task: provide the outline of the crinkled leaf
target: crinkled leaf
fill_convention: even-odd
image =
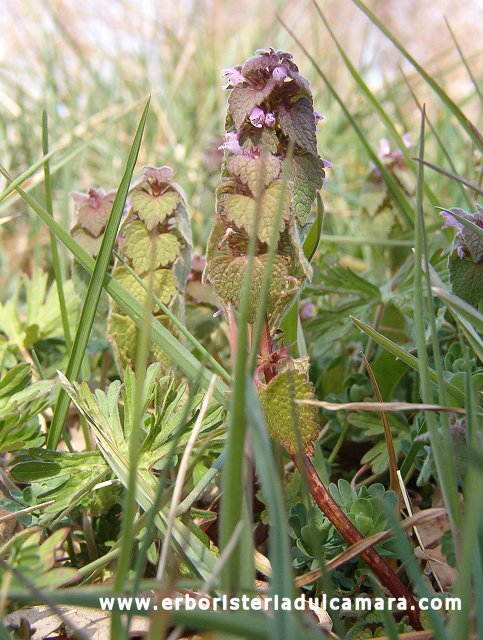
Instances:
[[[92,235],[80,227],[78,225],[72,229],[71,234],[72,236],[86,252],[93,257],[97,256],[99,252],[103,238],[102,234],[96,237]]]
[[[250,114],[253,108],[260,105],[273,91],[277,84],[271,77],[263,86],[237,86],[232,90],[228,100],[228,109],[234,119],[235,127],[237,129],[243,124],[245,120]]]
[[[233,257],[229,256],[218,256],[211,260],[207,269],[207,276],[213,285],[215,292],[225,306],[231,302],[237,309],[240,302],[248,260],[246,256]],[[252,275],[250,282],[250,295],[248,321],[253,323],[259,303],[259,297],[268,255],[265,254],[254,258]],[[272,312],[276,304],[285,291],[287,284],[286,280],[287,270],[285,262],[282,258],[275,256],[272,273],[268,304],[268,312]]]
[[[318,428],[316,421],[317,409],[313,406],[298,404],[295,400],[314,399],[314,393],[313,388],[305,374],[299,372],[295,369],[290,369],[278,374],[265,386],[259,387],[259,395],[269,434],[273,440],[281,444],[292,454],[297,452],[298,433],[300,436],[300,441],[307,452],[313,453],[313,442],[317,436]]]
[[[151,230],[159,223],[163,223],[168,216],[173,213],[180,199],[180,195],[176,191],[170,190],[159,195],[155,196],[149,193],[141,187],[137,187],[130,192],[130,199],[134,209],[145,223],[148,229]]]
[[[302,226],[308,223],[317,191],[321,189],[323,184],[323,179],[325,175],[323,162],[319,157],[306,153],[294,155],[292,163],[293,168],[291,177],[292,199],[292,204],[298,224]]]
[[[161,269],[153,273],[153,276],[149,273],[144,276],[142,280],[147,288],[151,286],[154,294],[165,304],[169,303],[177,291],[177,281],[175,276],[169,271],[165,269]],[[129,271],[124,267],[119,267],[114,274],[116,279],[120,281],[125,288],[139,301],[144,303],[147,294],[143,287]]]
[[[284,229],[285,221],[290,217],[290,204],[289,193],[281,182],[276,182],[266,189],[261,199],[259,210],[259,221],[257,231],[257,236],[261,242],[269,243],[279,208],[282,207],[278,228],[279,233]],[[236,225],[245,229],[249,235],[254,232],[256,223],[257,207],[257,203],[255,199],[251,197],[239,194],[234,194],[227,197],[225,204],[226,213],[228,218],[233,221]]]
[[[177,239],[174,235],[169,233],[157,234],[150,233],[142,221],[133,221],[124,232],[124,240],[122,243],[122,252],[132,259],[134,269],[139,275],[149,270],[153,270],[160,266],[165,266],[174,261],[179,254],[180,247]]]
[[[312,100],[304,95],[288,106],[282,105],[278,111],[278,120],[283,133],[297,146],[317,157],[316,125]]]
[[[473,262],[477,263],[483,260],[483,238],[477,231],[468,226],[464,226],[461,232],[461,236],[465,245],[469,251]],[[466,211],[458,208],[450,209],[449,212],[455,212],[478,227],[483,228],[483,210],[479,205],[475,205],[477,210],[475,214]],[[455,239],[458,241],[459,237]]]
[[[455,249],[450,255],[448,265],[450,280],[453,293],[470,304],[477,306],[483,299],[483,260],[476,264],[467,254],[461,259]]]
[[[269,186],[275,179],[279,177],[282,167],[281,161],[273,155],[261,156],[257,158],[243,155],[239,155],[231,158],[228,164],[228,168],[230,172],[238,177],[243,184],[247,185],[254,196],[257,196],[257,190],[261,186]]]
[[[137,327],[133,320],[127,316],[112,311],[109,317],[108,331],[108,335],[114,350],[116,358],[116,362],[120,370],[124,370],[127,365],[131,364],[135,361],[137,342]]]

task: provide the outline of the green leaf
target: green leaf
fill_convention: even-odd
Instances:
[[[227,256],[219,256],[212,259],[209,264],[208,277],[213,286],[216,293],[226,307],[230,302],[238,309],[240,304],[245,274],[248,263],[248,256],[235,257]],[[253,270],[250,285],[249,299],[248,322],[253,322],[256,315],[266,262],[269,254],[253,257]],[[287,266],[282,258],[275,256],[274,258],[270,292],[268,303],[268,312],[271,312],[286,290]]]
[[[309,222],[312,206],[317,193],[322,187],[325,174],[323,161],[318,157],[308,153],[302,154],[294,154],[292,161],[291,189],[292,191],[292,205],[299,225],[304,226]]]
[[[466,255],[461,259],[455,249],[449,256],[448,266],[451,285],[453,293],[470,304],[476,306],[483,300],[483,260],[475,264],[470,257]]]
[[[52,520],[55,515],[61,513],[65,515],[89,497],[94,486],[104,480],[109,471],[108,467],[99,452],[78,452],[72,453],[51,451],[34,447],[29,449],[29,456],[11,468],[11,476],[19,482],[35,485],[37,489],[35,493],[37,502],[41,502],[54,499],[54,503],[43,508],[39,523],[44,524]]]
[[[317,438],[318,428],[316,421],[317,409],[309,405],[298,404],[296,400],[303,400],[314,399],[314,390],[308,379],[306,374],[294,369],[289,369],[278,374],[265,386],[260,386],[258,391],[261,405],[265,418],[269,435],[276,442],[281,443],[291,454],[296,454],[299,434],[301,443],[308,452],[313,452],[313,441]]]
[[[141,221],[135,221],[128,225],[124,232],[124,240],[121,246],[122,252],[132,259],[134,270],[140,274],[144,273],[149,270],[153,270],[160,266],[165,266],[173,262],[179,254],[180,248],[177,238],[173,234],[165,233],[152,235]]]
[[[142,280],[149,291],[151,285],[153,294],[165,304],[168,304],[177,293],[177,280],[174,274],[170,271],[166,269],[162,269],[145,275]],[[147,296],[146,290],[142,286],[127,269],[126,267],[119,267],[113,274],[126,290],[130,292],[135,299],[144,304]]]
[[[255,232],[257,214],[259,209],[259,218],[257,230],[257,236],[259,240],[268,244],[270,240],[272,231],[277,215],[278,209],[282,206],[282,214],[279,221],[278,229],[281,233],[285,226],[285,221],[290,217],[290,206],[289,193],[285,189],[281,182],[276,182],[266,189],[261,199],[260,206],[258,207],[255,199],[251,197],[239,194],[232,194],[227,197],[225,203],[226,216],[238,226],[244,228],[250,236]]]
[[[136,388],[127,388],[123,396],[125,410],[122,418],[118,407],[120,388],[119,382],[112,383],[106,392],[98,390],[94,396],[87,384],[70,384],[64,377],[63,382],[72,400],[93,428],[100,452],[114,474],[126,489],[129,485],[128,439],[130,426],[126,421],[133,412],[133,400]],[[174,425],[179,426],[179,422],[185,415],[184,406],[175,407],[181,396],[170,389],[170,377],[159,378],[159,365],[153,364],[146,374],[146,384],[143,389],[143,407],[153,399],[162,398],[167,393],[164,403],[153,408],[154,415],[142,415],[143,435],[144,442],[140,443],[141,452],[136,469],[136,501],[143,511],[149,511],[155,500],[157,480],[150,470],[153,462],[167,454],[170,447],[171,427],[167,427],[164,416],[176,410],[177,416],[173,416]],[[192,572],[206,580],[212,573],[215,562],[215,556],[185,524],[176,519],[173,530],[173,541],[176,549],[188,563]],[[155,517],[154,522],[162,535],[166,532],[167,517],[163,508]],[[135,385],[135,377],[127,373],[125,385]],[[209,415],[206,430],[213,428],[213,416]],[[189,434],[178,441],[177,446],[184,445]],[[195,410],[202,401],[201,394],[193,408]],[[152,427],[146,432],[146,422]],[[158,448],[156,452],[154,442]]]
[[[316,122],[315,119],[312,99],[305,96],[302,96],[288,106],[282,104],[278,110],[278,120],[283,133],[300,148],[317,158]]]
[[[180,196],[175,190],[170,190],[159,195],[153,195],[149,193],[142,187],[137,187],[130,192],[130,198],[133,208],[145,223],[147,228],[151,231],[157,224],[164,222],[167,217],[174,212],[180,200]]]
[[[253,157],[242,155],[238,155],[231,158],[228,163],[228,168],[231,173],[238,177],[243,184],[247,185],[254,196],[256,197],[260,186],[267,186],[280,176],[282,168],[282,162],[276,157],[271,154]]]
[[[17,451],[41,444],[45,437],[40,430],[40,424],[37,416],[48,407],[52,400],[52,393],[53,383],[49,380],[42,380],[32,384],[29,365],[19,364],[4,375],[0,380],[0,452],[12,452]]]
[[[78,376],[93,324],[108,267],[110,262],[130,183],[139,151],[149,106],[149,101],[145,107],[135,135],[126,165],[125,171],[118,189],[103,239],[99,255],[95,263],[81,315],[66,371],[66,377],[73,380]],[[70,402],[65,392],[61,392],[54,412],[54,416],[48,434],[47,443],[48,449],[55,449],[60,438]]]

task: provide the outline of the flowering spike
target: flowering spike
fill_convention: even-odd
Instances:
[[[114,266],[112,274],[139,302],[146,300],[146,291],[129,269],[134,271],[146,288],[152,288],[152,293],[177,315],[184,317],[184,291],[189,269],[191,234],[184,195],[179,186],[172,180],[174,171],[168,166],[159,167],[145,166],[143,180],[131,190],[129,196],[130,210],[120,230],[118,249],[121,259]],[[109,319],[109,339],[112,343],[118,366],[121,372],[126,366],[135,364],[137,333],[136,325],[117,305],[112,304]],[[153,314],[165,325],[169,325],[169,320],[160,307],[153,303]],[[151,355],[157,360],[166,361],[166,356],[158,350]]]
[[[230,79],[234,70],[244,78],[243,82],[232,83],[228,104],[224,149],[224,165],[217,195],[216,221],[209,240],[204,278],[212,284],[225,309],[230,305],[238,309],[247,263],[248,245],[251,237],[256,237],[256,253],[250,291],[249,322],[253,322],[259,303],[259,296],[271,237],[277,238],[267,310],[272,328],[299,291],[304,281],[311,277],[311,268],[303,254],[302,242],[310,224],[311,210],[317,190],[321,188],[324,175],[324,164],[317,152],[316,120],[309,83],[299,72],[289,53],[269,49],[258,51],[242,65],[224,72]],[[282,180],[282,165],[291,156],[287,182]]]

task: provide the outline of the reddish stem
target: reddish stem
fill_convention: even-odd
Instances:
[[[352,545],[365,538],[346,516],[320,479],[309,457],[304,454],[300,458],[294,454],[292,458],[301,475],[307,478],[310,491],[319,508],[348,543]],[[420,614],[417,602],[412,594],[391,567],[377,552],[371,547],[359,553],[361,556],[392,595],[397,598],[404,598],[407,606],[406,611],[413,627],[417,630],[421,630]],[[276,374],[269,362],[271,347],[270,333],[268,321],[266,317],[260,342],[259,352],[263,360],[267,361],[267,365],[264,369],[265,380],[267,384]]]
[[[319,508],[348,543],[352,545],[365,538],[343,512],[320,479],[308,455],[303,455],[301,459],[294,455],[292,459],[303,477],[307,478],[310,491]],[[377,576],[381,582],[395,598],[404,598],[407,604],[406,611],[413,627],[418,630],[422,629],[418,604],[413,595],[389,565],[377,552],[371,547],[359,553],[361,556]]]

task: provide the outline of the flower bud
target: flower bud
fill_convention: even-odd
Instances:
[[[275,126],[276,120],[275,115],[273,112],[269,112],[265,115],[265,119],[264,122],[266,126],[271,128]]]

